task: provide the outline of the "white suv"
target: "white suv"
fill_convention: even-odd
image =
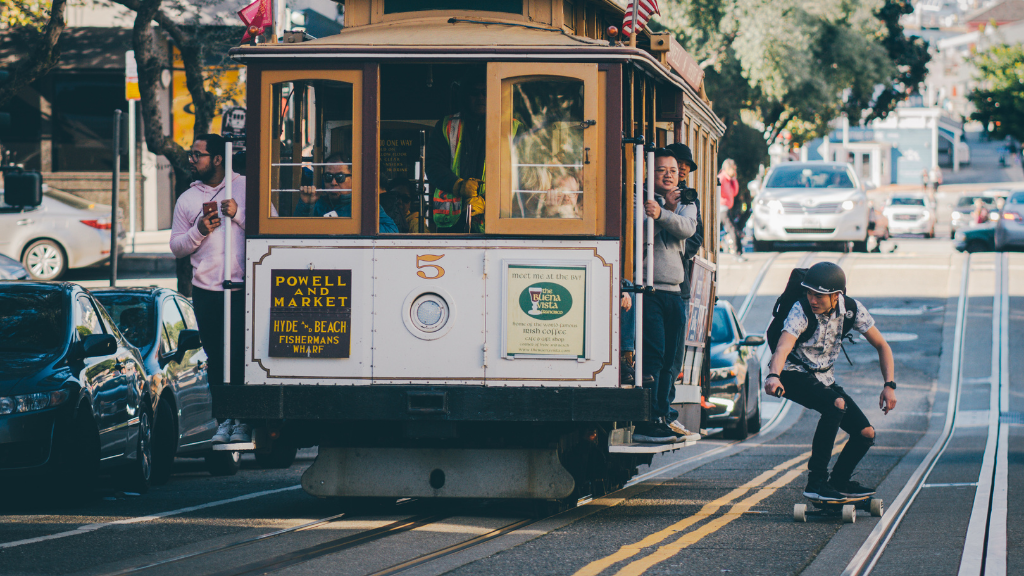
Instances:
[[[853,242],[854,251],[867,251],[869,207],[865,191],[848,163],[822,162],[790,162],[773,167],[765,177],[765,184],[754,200],[753,220],[754,251],[771,250],[775,244],[785,242],[836,242],[840,243]]]

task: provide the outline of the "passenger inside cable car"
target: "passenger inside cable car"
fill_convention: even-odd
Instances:
[[[459,82],[457,92],[461,105],[458,112],[442,117],[431,132],[426,156],[426,172],[434,189],[432,196],[434,221],[440,233],[473,232],[483,232],[483,218],[485,213],[486,145],[486,77],[481,69],[469,71]],[[472,228],[467,227],[467,214],[472,211]]]

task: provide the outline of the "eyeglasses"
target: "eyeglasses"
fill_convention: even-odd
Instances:
[[[345,182],[352,175],[343,173],[333,173],[325,172],[323,175],[323,179],[326,185],[327,184],[334,182],[341,184]]]
[[[192,151],[190,151],[187,155],[188,160],[193,163],[199,162],[199,158],[212,155],[208,153],[203,153]]]

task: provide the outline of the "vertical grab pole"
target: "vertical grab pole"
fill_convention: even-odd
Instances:
[[[634,229],[634,283],[636,287],[644,287],[644,210],[643,165],[644,156],[643,143],[635,144],[634,163],[634,176],[635,190],[634,213],[635,222]],[[634,301],[635,311],[634,315],[635,323],[635,382],[643,384],[643,291],[636,291]]]
[[[654,219],[648,218],[646,222],[646,242],[645,246],[646,276],[648,285],[653,287],[653,249]],[[647,187],[646,196],[648,201],[654,201],[654,151],[647,152]]]
[[[226,218],[222,226],[224,233],[224,321],[223,381],[225,385],[230,384],[231,354],[231,292],[228,288],[232,280],[231,219]],[[225,196],[228,201],[232,200],[232,186],[233,178],[232,155],[233,144],[230,140],[225,143]]]

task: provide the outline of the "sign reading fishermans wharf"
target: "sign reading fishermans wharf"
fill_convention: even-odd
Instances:
[[[552,357],[578,359],[586,358],[586,338],[587,266],[534,266],[509,264],[506,271],[505,284],[506,296],[504,357]]]
[[[341,358],[350,357],[351,341],[351,270],[301,270],[273,270],[271,277],[271,299],[269,356],[274,357]]]

